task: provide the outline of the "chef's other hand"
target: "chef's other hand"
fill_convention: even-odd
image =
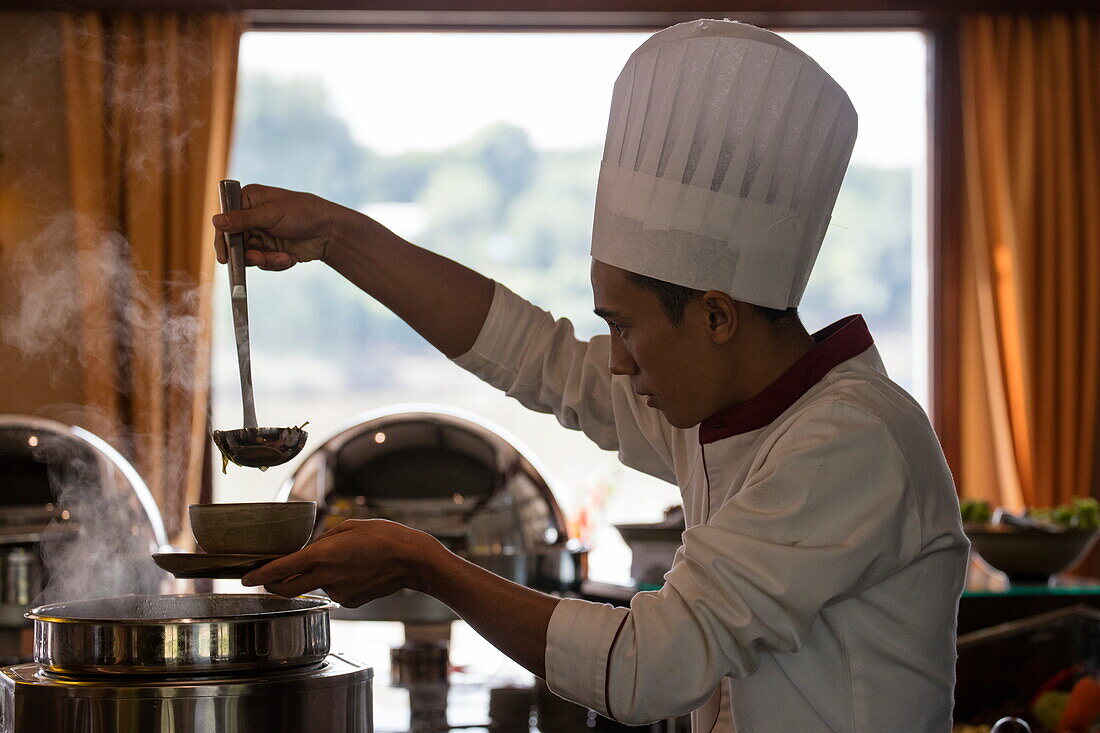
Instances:
[[[355,607],[405,588],[421,589],[424,584],[425,569],[431,566],[431,558],[448,551],[432,536],[399,523],[377,520],[347,520],[320,536],[317,540],[296,553],[275,560],[247,574],[241,581],[246,586],[263,585],[268,592],[287,597],[293,597],[321,587],[333,600],[347,607]]]
[[[285,270],[297,263],[325,258],[333,246],[342,222],[355,212],[311,194],[252,184],[242,188],[242,208],[238,211],[215,215],[212,220],[216,230],[214,243],[219,263],[226,263],[226,247],[223,233],[244,233],[246,263],[267,270]]]

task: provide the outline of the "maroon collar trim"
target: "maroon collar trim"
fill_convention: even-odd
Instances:
[[[797,362],[761,392],[745,403],[724,409],[702,422],[699,427],[699,440],[702,445],[759,429],[771,423],[838,365],[866,351],[874,342],[862,316],[854,315],[842,319],[812,335],[816,345]]]

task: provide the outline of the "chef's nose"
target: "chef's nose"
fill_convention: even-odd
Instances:
[[[630,376],[638,374],[638,366],[623,343],[622,338],[613,332],[611,335],[611,345],[609,361],[609,369],[613,375],[622,375]]]

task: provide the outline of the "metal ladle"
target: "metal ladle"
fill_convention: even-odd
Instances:
[[[246,279],[244,235],[224,233],[228,263],[232,311],[242,393],[244,428],[235,430],[213,431],[212,438],[224,457],[239,465],[264,469],[287,462],[296,456],[304,447],[308,434],[300,427],[269,428],[257,426],[251,371]],[[240,182],[233,180],[222,180],[219,185],[222,212],[227,213],[241,209],[242,199]]]

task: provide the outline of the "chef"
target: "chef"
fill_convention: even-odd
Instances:
[[[305,549],[251,572],[244,581],[288,597],[319,588],[350,607],[407,587],[434,595],[560,695],[626,723],[638,724],[692,712],[695,732],[948,731],[951,723],[956,617],[968,551],[951,476],[929,421],[914,400],[888,378],[866,325],[860,316],[847,317],[810,336],[796,311],[822,240],[856,137],[856,111],[840,86],[808,56],[774,33],[736,22],[703,20],[673,26],[652,36],[632,54],[615,85],[596,201],[590,272],[596,312],[608,322],[609,333],[586,342],[576,339],[569,321],[556,319],[503,286],[451,261],[410,244],[361,214],[305,194],[258,186],[244,188],[245,209],[214,218],[221,232],[247,232],[249,264],[276,271],[306,260],[322,260],[394,311],[456,363],[534,410],[554,413],[563,426],[583,432],[627,465],[679,485],[688,526],[662,590],[637,594],[627,608],[553,597],[510,583],[451,554],[429,535],[384,520],[345,521]]]

